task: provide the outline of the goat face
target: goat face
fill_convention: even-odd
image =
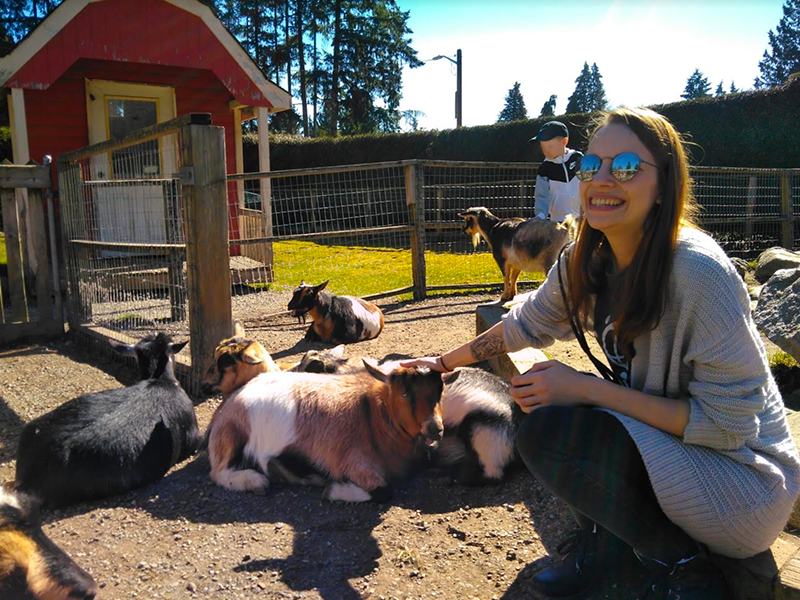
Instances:
[[[473,248],[477,248],[480,238],[481,231],[479,225],[479,217],[482,215],[487,215],[492,214],[484,207],[472,207],[461,213],[458,215],[465,219],[465,223],[463,229],[465,233],[471,236],[472,240]]]
[[[399,367],[392,368],[388,365],[379,366],[369,358],[362,360],[369,374],[389,387],[386,403],[388,412],[405,433],[411,437],[422,435],[429,446],[434,447],[441,441],[444,429],[440,402],[444,386],[440,373],[423,367],[413,367],[409,368]]]
[[[299,317],[309,312],[317,303],[318,294],[328,285],[329,280],[327,280],[316,286],[309,285],[302,281],[298,287],[294,290],[293,295],[288,305],[288,310],[292,316]]]
[[[170,337],[164,333],[150,334],[141,339],[135,346],[109,339],[109,343],[119,354],[137,358],[141,380],[159,377],[165,370],[169,362],[174,362],[173,356],[181,350],[189,342],[173,343]]]
[[[225,396],[242,386],[261,373],[279,371],[279,369],[263,346],[259,342],[245,339],[237,336],[222,341],[215,350],[214,360],[202,380],[202,392],[207,395],[212,395],[217,392],[221,392]]]
[[[23,594],[27,596],[27,591],[7,589],[2,579],[18,568],[25,572],[28,590],[38,600],[65,600],[69,599],[90,600],[96,597],[97,587],[93,577],[79,566],[44,534],[40,525],[36,500],[24,494],[7,492],[0,488],[0,594],[4,597],[19,597]]]

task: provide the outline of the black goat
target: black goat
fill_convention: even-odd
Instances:
[[[22,430],[17,453],[16,480],[20,490],[38,495],[45,506],[56,507],[122,493],[158,480],[174,465],[194,454],[201,439],[192,403],[173,375],[174,356],[186,343],[173,344],[167,334],[147,335],[134,346],[111,341],[116,351],[124,355],[137,357],[142,381],[129,387],[98,392],[70,400],[56,409],[31,421]]]

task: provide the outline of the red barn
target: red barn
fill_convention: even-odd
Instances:
[[[260,170],[269,171],[267,115],[291,107],[291,95],[267,79],[208,6],[197,0],[65,0],[7,56],[0,60],[0,81],[10,92],[9,104],[14,162],[21,165],[32,159],[40,163],[45,155],[57,155],[191,112],[211,112],[213,124],[225,127],[227,172],[242,172],[241,121],[258,118]]]

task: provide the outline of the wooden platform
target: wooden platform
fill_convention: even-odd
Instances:
[[[769,550],[745,560],[737,560],[719,556],[713,558],[723,572],[733,593],[731,600],[800,600],[800,536],[784,531]],[[501,377],[508,378],[527,371],[534,362],[548,359],[541,350],[527,349],[488,361],[493,371]],[[502,320],[502,316],[509,311],[497,303],[479,305],[476,309],[476,334],[481,333]],[[796,444],[800,445],[800,411],[789,414],[789,422]],[[798,502],[789,523],[789,530],[800,530],[800,502]]]

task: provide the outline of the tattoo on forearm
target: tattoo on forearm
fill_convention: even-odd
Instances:
[[[505,354],[507,350],[502,333],[498,334],[497,332],[487,331],[474,339],[470,344],[470,349],[475,359],[479,361]]]

